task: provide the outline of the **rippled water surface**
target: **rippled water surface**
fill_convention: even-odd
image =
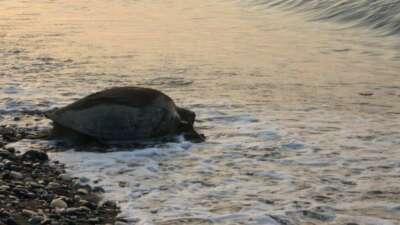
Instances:
[[[322,22],[308,21],[307,13],[291,13],[316,1],[284,1],[272,7],[278,1],[192,0],[154,0],[16,1],[2,0],[0,4],[0,112],[1,124],[17,123],[21,126],[49,128],[49,120],[28,116],[34,112],[62,106],[90,93],[112,86],[139,85],[160,89],[172,97],[177,103],[193,110],[198,114],[197,128],[209,138],[203,144],[194,144],[183,141],[141,150],[126,149],[109,153],[67,152],[53,153],[52,157],[68,164],[70,173],[89,178],[92,184],[104,186],[107,198],[117,200],[123,209],[122,214],[134,224],[372,224],[400,224],[400,64],[398,35],[382,37],[381,33],[367,27],[342,29],[343,25],[332,21]],[[19,148],[37,148],[49,143],[25,140],[13,145]],[[331,10],[331,1],[326,0],[325,6]],[[17,114],[23,120],[13,121]],[[299,8],[289,8],[297,3]]]

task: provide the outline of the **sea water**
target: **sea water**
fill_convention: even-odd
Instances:
[[[51,128],[50,122],[36,113],[63,106],[93,92],[115,86],[137,85],[159,89],[173,98],[177,104],[195,111],[197,115],[196,128],[208,138],[204,143],[194,144],[183,140],[142,149],[112,149],[109,153],[76,152],[72,148],[65,152],[51,153],[51,158],[67,164],[68,172],[105,189],[105,198],[117,201],[122,209],[121,215],[132,224],[230,224],[400,224],[400,80],[399,1],[263,0],[125,0],[43,1],[1,0],[0,6],[0,124],[16,124],[22,127],[35,127],[39,130]],[[24,140],[14,144],[17,149],[43,148],[53,143],[35,140]]]

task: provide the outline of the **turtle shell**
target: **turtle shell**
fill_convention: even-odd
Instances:
[[[171,98],[159,91],[153,89],[137,87],[118,87],[95,93],[81,99],[65,107],[59,109],[47,115],[56,125],[70,129],[77,132],[94,138],[103,142],[123,142],[139,140],[164,136],[177,133],[180,125],[181,121],[177,108]]]

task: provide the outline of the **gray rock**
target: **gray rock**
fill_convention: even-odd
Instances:
[[[63,174],[59,175],[59,178],[64,181],[71,181],[73,179],[70,175],[66,174]]]
[[[94,187],[92,191],[95,192],[104,193],[105,192],[104,188],[100,187],[101,186],[97,186],[95,187]]]
[[[79,180],[80,182],[85,183],[89,182],[91,180],[89,178],[85,177],[80,177]]]
[[[123,188],[128,186],[128,183],[124,181],[119,181],[118,183],[119,187],[123,187]]]
[[[60,198],[59,198],[52,200],[52,201],[50,205],[51,207],[56,208],[67,208],[68,206],[66,202],[62,199]]]
[[[49,159],[46,153],[42,151],[34,150],[29,150],[22,155],[22,159],[25,160],[35,161],[44,162],[49,160]]]
[[[5,191],[9,189],[11,187],[7,185],[1,185],[0,187],[0,191]]]
[[[15,155],[6,150],[0,150],[0,157],[7,159],[14,159],[15,157]]]
[[[22,179],[23,178],[23,174],[15,171],[11,171],[10,174],[11,177],[15,179]]]
[[[116,203],[114,201],[110,201],[108,200],[106,201],[100,202],[98,205],[99,208],[104,207],[109,207],[113,208],[117,207]]]
[[[23,214],[30,217],[38,215],[38,213],[32,210],[27,209],[23,209],[22,212]]]
[[[39,184],[33,181],[27,183],[33,188],[44,188],[44,185]]]
[[[40,222],[42,222],[44,218],[41,216],[34,216],[32,217],[28,220],[29,224],[34,225],[38,225],[42,223]]]
[[[84,206],[80,206],[82,207],[75,207],[67,208],[65,211],[66,214],[75,214],[73,215],[79,214],[83,214],[87,213],[91,211],[90,209]]]
[[[60,187],[60,184],[59,184],[55,182],[50,182],[49,184],[48,182],[47,188],[51,188],[51,189]]]
[[[85,188],[81,188],[77,190],[77,193],[81,195],[88,195],[88,190],[84,189]]]
[[[88,222],[95,224],[98,224],[100,221],[101,220],[97,217],[93,218],[88,219]]]
[[[119,221],[117,221],[117,223],[116,221],[114,225],[129,225],[127,223]]]

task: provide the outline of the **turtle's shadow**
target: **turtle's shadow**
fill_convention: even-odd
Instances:
[[[78,152],[95,152],[102,153],[124,151],[129,151],[142,150],[148,148],[164,148],[170,144],[174,144],[181,143],[185,141],[183,137],[179,136],[173,136],[169,137],[166,137],[148,140],[139,141],[135,142],[123,143],[104,143],[100,142],[95,139],[89,137],[83,140],[81,136],[78,142],[71,142],[71,140],[53,139],[48,139],[53,141],[54,149],[53,150],[59,152],[63,151],[67,151],[73,149]]]

